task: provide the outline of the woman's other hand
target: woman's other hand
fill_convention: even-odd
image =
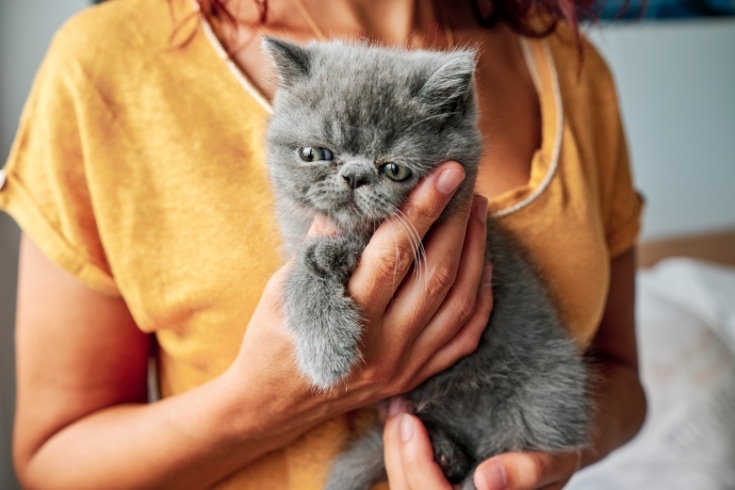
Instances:
[[[610,286],[605,311],[598,331],[591,345],[595,353],[599,377],[594,393],[596,409],[590,429],[590,444],[583,451],[553,454],[538,452],[509,452],[492,457],[478,465],[473,477],[477,490],[557,490],[563,488],[577,470],[596,462],[634,437],[640,428],[646,414],[646,401],[638,374],[638,368],[634,313],[635,269],[635,249],[631,248],[612,260]],[[418,418],[405,413],[405,408],[399,403],[391,403],[391,415],[386,424],[384,435],[386,465],[392,488],[430,490],[451,488],[435,464],[428,434]]]
[[[383,434],[384,448],[384,459],[391,490],[452,490],[452,486],[446,479],[440,467],[435,461],[430,439],[424,426],[418,418],[408,413],[404,404],[398,398],[394,398],[391,402],[388,416]]]
[[[406,412],[405,406],[395,398],[391,403],[389,416],[384,430],[385,462],[391,490],[450,490],[454,487],[445,478],[440,467],[435,461],[430,439],[424,426],[418,418]],[[474,481],[478,490],[554,490],[561,489],[580,466],[581,456],[579,452],[556,454],[536,452],[514,452],[499,455],[485,461],[478,466],[474,474]]]
[[[489,459],[480,464],[474,474],[474,480],[478,490],[559,490],[570,480],[573,475],[581,466],[581,452],[576,451],[556,454],[537,452],[514,452],[502,454]]]

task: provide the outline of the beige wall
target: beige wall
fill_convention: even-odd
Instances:
[[[649,240],[691,234],[735,229],[735,193],[732,189],[735,175],[735,18],[704,18],[693,20],[677,20],[605,26],[590,33],[613,69],[617,84],[637,184],[647,199],[642,239]]]
[[[87,4],[87,0],[0,0],[0,165],[4,164],[16,127],[19,115],[33,76],[53,32],[67,17]],[[6,215],[0,213],[0,489],[11,490],[18,488],[12,469],[10,451],[11,431],[14,400],[14,380],[13,329],[17,260],[18,229]]]

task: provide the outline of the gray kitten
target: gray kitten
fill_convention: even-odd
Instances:
[[[299,45],[268,38],[263,44],[276,65],[280,81],[267,134],[269,165],[276,201],[276,209],[288,253],[298,258],[287,280],[284,304],[285,320],[295,336],[298,366],[316,389],[327,390],[338,385],[360,361],[361,312],[348,294],[345,286],[376,226],[397,211],[415,185],[442,161],[457,160],[465,166],[467,177],[445,212],[445,216],[471,197],[481,149],[473,84],[474,53],[466,49],[452,52],[408,51],[334,42]],[[475,489],[471,476],[478,463],[497,453],[515,450],[562,451],[581,448],[586,442],[590,409],[587,369],[573,342],[567,336],[544,285],[518,246],[492,219],[488,224],[487,258],[493,265],[494,309],[477,351],[403,396],[429,430],[436,459],[450,482],[462,484],[462,489]],[[331,490],[363,490],[385,477],[380,426],[353,442],[334,463],[327,486]],[[315,213],[327,216],[340,231],[334,236],[304,239]]]

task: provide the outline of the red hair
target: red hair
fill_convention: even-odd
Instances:
[[[206,17],[220,16],[229,22],[235,22],[235,19],[226,7],[226,0],[197,0],[201,11]],[[259,12],[259,18],[258,22],[262,24],[266,22],[267,18],[268,4],[268,0],[253,0]]]
[[[489,27],[497,23],[504,22],[519,34],[532,37],[544,37],[554,32],[559,22],[567,22],[577,33],[580,19],[584,18],[591,20],[596,17],[594,13],[595,0],[485,0],[471,0],[476,19],[483,26]],[[486,4],[484,13],[482,9],[482,4]]]
[[[500,22],[505,22],[515,31],[520,34],[533,37],[544,37],[553,32],[560,21],[569,23],[577,31],[580,18],[595,19],[595,0],[469,0],[477,20],[482,25],[488,27]],[[204,15],[208,17],[219,17],[228,22],[236,22],[226,6],[227,0],[197,0]],[[259,14],[259,23],[266,23],[268,13],[268,0],[253,0]],[[537,14],[541,14],[546,21],[544,25],[538,25],[538,18]]]

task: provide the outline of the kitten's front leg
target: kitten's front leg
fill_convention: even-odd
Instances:
[[[346,284],[359,259],[361,247],[342,236],[332,237],[316,237],[308,241],[301,250],[297,262],[287,280],[284,309],[287,323],[295,335],[297,360],[300,369],[315,387],[324,390],[330,389],[346,376],[360,358],[359,343],[361,332],[361,317],[359,308],[347,294]]]

